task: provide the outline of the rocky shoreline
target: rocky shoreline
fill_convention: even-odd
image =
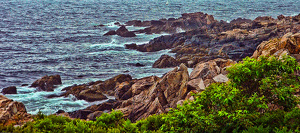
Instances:
[[[176,108],[178,104],[182,104],[186,100],[193,100],[192,93],[201,92],[212,83],[219,82],[228,82],[226,68],[248,56],[255,58],[262,56],[274,55],[280,57],[284,55],[290,55],[296,58],[299,63],[300,59],[300,14],[296,16],[286,16],[280,15],[276,19],[269,17],[258,17],[254,20],[242,19],[240,18],[233,20],[229,23],[215,20],[212,15],[210,15],[199,12],[197,13],[188,13],[182,14],[182,17],[148,21],[143,21],[135,20],[127,22],[116,31],[109,31],[106,35],[117,35],[125,37],[133,37],[137,33],[144,33],[149,34],[166,32],[172,34],[153,39],[149,43],[140,45],[132,44],[125,45],[126,48],[133,49],[143,52],[152,52],[167,49],[171,49],[171,53],[176,53],[175,58],[167,55],[163,55],[154,63],[152,67],[157,68],[174,67],[174,69],[160,77],[154,76],[146,77],[139,79],[134,79],[129,75],[121,74],[104,81],[97,81],[80,85],[75,85],[64,88],[61,95],[52,96],[47,98],[67,96],[72,94],[78,99],[82,99],[91,102],[107,99],[107,102],[100,104],[91,106],[84,109],[72,112],[67,112],[60,110],[55,114],[76,118],[93,120],[104,112],[109,112],[113,109],[122,111],[125,117],[132,121],[136,121],[145,118],[150,115],[155,114],[167,113],[172,108]],[[30,119],[31,115],[26,113],[25,106],[21,103],[12,101],[1,95],[0,100],[1,109],[0,112],[0,122],[7,124],[16,116],[23,116],[19,117],[25,121]],[[30,85],[38,89],[36,91],[53,91],[57,85],[63,84],[59,75],[44,76]],[[7,87],[2,90],[2,94],[13,94],[17,93],[17,87]],[[125,26],[138,26],[147,28],[135,31],[128,31]],[[189,75],[188,68],[195,68]],[[116,99],[109,99],[108,96],[114,96]]]

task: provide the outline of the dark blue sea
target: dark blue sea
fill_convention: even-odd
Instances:
[[[62,88],[76,84],[80,84],[98,80],[104,80],[119,74],[126,73],[131,75],[135,78],[139,78],[154,75],[160,76],[172,69],[163,69],[151,68],[152,64],[163,54],[169,54],[167,50],[150,53],[144,53],[126,49],[124,48],[124,44],[134,43],[141,44],[146,43],[150,40],[165,33],[152,35],[140,34],[132,38],[125,38],[117,36],[103,36],[103,34],[110,30],[114,30],[119,27],[113,24],[116,22],[124,23],[130,20],[157,20],[163,18],[176,18],[180,17],[182,13],[203,12],[213,15],[218,20],[230,21],[239,17],[243,18],[254,19],[259,16],[271,16],[275,18],[279,15],[293,16],[300,13],[300,4],[299,0],[190,0],[0,0],[0,89],[9,86],[17,86],[19,95],[5,95],[8,97],[24,103],[29,113],[35,114],[40,110],[44,113],[51,114],[60,109],[67,111],[72,111],[84,108],[92,104],[82,100],[77,100],[72,96],[66,97],[47,99],[47,95],[60,93]],[[45,75],[53,75],[58,73],[62,78],[63,85],[59,86],[54,92],[36,92],[34,88],[25,87],[21,87],[22,84],[30,84]],[[146,65],[145,67],[135,67],[134,63],[140,63]],[[126,27],[130,30],[135,30],[142,27]],[[107,25],[103,27],[99,27],[100,24]]]

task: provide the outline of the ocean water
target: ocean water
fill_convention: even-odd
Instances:
[[[46,114],[51,114],[60,109],[67,111],[73,111],[84,108],[95,103],[89,103],[83,100],[77,100],[73,96],[47,99],[46,96],[52,94],[60,94],[62,88],[75,84],[80,84],[98,80],[104,80],[119,74],[126,73],[131,75],[135,78],[139,78],[154,75],[160,76],[172,69],[155,69],[151,67],[155,60],[159,58],[162,54],[169,54],[167,50],[150,53],[139,52],[125,49],[124,44],[134,43],[141,44],[148,42],[150,40],[163,34],[156,34],[151,35],[141,34],[137,34],[137,37],[129,38],[125,38],[117,36],[103,36],[103,34],[110,30],[114,30],[119,28],[112,23],[117,22],[124,23],[130,20],[154,20],[164,18],[176,18],[180,17],[182,13],[203,12],[214,15],[215,19],[229,21],[239,17],[244,18],[253,19],[259,16],[270,16],[275,17],[281,14],[286,15],[296,15],[300,13],[300,2],[297,0],[189,0],[168,0],[168,5],[166,0],[119,0],[0,0],[0,89],[9,86],[17,86],[19,95],[5,95],[8,97],[24,103],[29,113],[35,114],[40,110]],[[58,73],[62,78],[63,85],[59,86],[54,92],[36,92],[35,88],[21,87],[22,84],[30,84],[45,75],[53,75]],[[145,67],[134,67],[134,63],[140,63],[146,65]],[[141,27],[126,27],[131,30],[138,29]],[[100,24],[107,25],[103,27],[96,27]]]

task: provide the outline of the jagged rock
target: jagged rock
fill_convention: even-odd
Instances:
[[[60,75],[55,75],[47,76],[47,75],[43,77],[42,78],[37,80],[33,83],[32,83],[30,87],[36,87],[38,90],[43,91],[54,91],[55,87],[55,85],[60,85],[62,84]]]
[[[1,93],[6,94],[17,94],[17,88],[14,86],[10,86],[12,87],[3,88],[1,92]]]
[[[91,87],[101,91],[102,92],[106,94],[113,95],[114,95],[114,89],[118,83],[121,83],[127,81],[131,81],[132,79],[132,77],[130,75],[126,74],[122,74],[118,75],[114,77],[104,81],[104,82],[97,84],[92,85]]]
[[[135,32],[131,32],[127,30],[125,26],[121,26],[117,31],[116,29],[116,34],[122,37],[134,37],[137,36],[133,33]]]
[[[18,116],[19,116],[19,121],[25,119],[31,119],[28,117],[30,117],[27,113],[26,109],[23,103],[14,101],[11,99],[9,99],[2,95],[0,95],[0,123],[4,124],[8,122],[9,121],[13,121],[16,119],[13,117]]]
[[[172,71],[168,72],[161,80],[157,86],[158,90],[161,90],[164,94],[165,98],[167,99],[167,103],[169,103],[170,107],[174,108],[174,107],[178,106],[176,105],[177,101],[184,99],[186,95],[188,92],[187,85],[189,78],[189,74],[187,68],[184,64],[180,64],[179,68],[180,69],[176,68]]]
[[[152,86],[153,84],[159,80],[159,77],[153,76],[149,76],[151,77],[146,77],[138,80],[131,86],[131,90],[133,95],[138,95],[138,94]]]
[[[123,82],[116,86],[114,95],[117,100],[122,98],[123,95],[128,91],[129,91],[129,90],[131,87],[133,83],[134,82],[129,82],[125,81],[127,82]],[[131,97],[131,94],[130,97],[127,98],[127,99]],[[123,100],[125,100],[124,98]]]
[[[272,55],[279,56],[286,54],[299,54],[300,52],[300,33],[292,34],[293,33],[288,33],[283,36],[284,37],[272,39],[271,40],[262,42],[257,48],[255,52],[254,52],[252,56],[253,58],[257,58],[260,56],[268,56]]]
[[[203,80],[200,78],[196,78],[198,79],[193,79],[188,82],[188,88],[190,88],[190,90],[196,90],[201,91],[205,90],[206,85],[205,87]]]
[[[172,57],[168,55],[163,55],[157,60],[156,60],[152,67],[155,68],[161,68],[174,67],[179,65],[179,64],[176,59],[175,59]]]
[[[192,72],[191,71],[190,77],[191,79],[202,78],[203,80],[207,79],[211,79],[216,76],[221,72],[221,70],[218,66],[215,61],[211,60],[210,61],[203,63],[200,64],[200,63],[196,65],[196,66]]]

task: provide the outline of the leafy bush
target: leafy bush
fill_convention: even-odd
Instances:
[[[272,129],[278,128],[280,131],[283,127],[294,130],[298,130],[299,126],[298,121],[298,116],[299,108],[295,108],[299,102],[298,98],[294,96],[293,92],[297,89],[299,89],[299,79],[294,74],[294,72],[300,69],[294,58],[287,56],[282,59],[278,59],[274,57],[263,57],[258,60],[249,58],[246,58],[241,62],[234,65],[228,69],[228,75],[230,82],[219,84],[213,84],[200,94],[195,95],[195,100],[184,104],[184,105],[172,110],[163,118],[165,121],[161,128],[163,131],[182,132],[233,132],[235,131],[240,132],[244,130],[254,130],[255,127],[260,128],[266,128],[272,125]],[[292,123],[288,123],[292,120],[288,119],[293,117]],[[286,126],[290,124],[294,126]]]

